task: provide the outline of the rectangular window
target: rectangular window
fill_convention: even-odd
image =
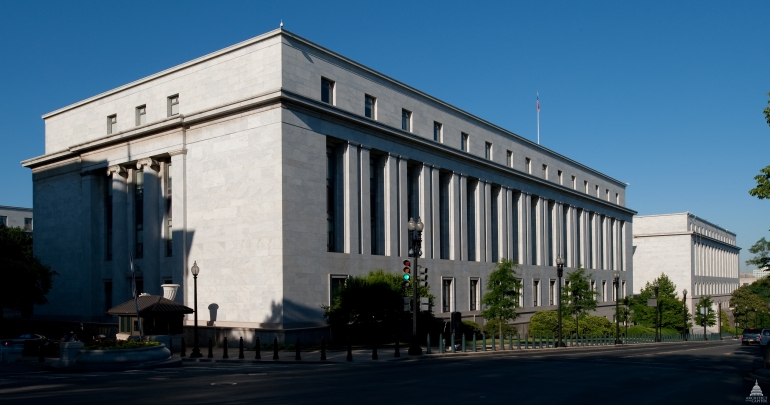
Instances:
[[[420,201],[420,193],[419,189],[421,168],[416,165],[407,165],[407,218],[413,218],[416,222],[420,215],[419,211]]]
[[[453,280],[450,278],[442,279],[442,312],[452,312],[452,306]]]
[[[470,283],[469,298],[470,296],[469,309],[471,311],[475,311],[479,310],[479,299],[480,295],[479,290],[479,279],[470,279]]]
[[[112,134],[117,132],[117,115],[111,115],[107,117],[107,135]]]
[[[625,298],[626,296],[626,283],[625,281],[621,281],[621,286],[620,290],[621,298]]]
[[[610,193],[609,189],[606,189],[605,194],[606,194],[606,198],[608,202],[611,201],[610,198]]]
[[[467,257],[468,261],[476,261],[476,201],[475,195],[478,182],[473,182],[469,179],[467,183],[466,203],[467,213],[466,211],[467,227]]]
[[[584,181],[584,193],[588,194],[589,192],[588,181],[586,181],[588,180]]]
[[[612,286],[612,301],[617,301],[617,293],[614,282]]]
[[[576,180],[576,176],[571,176],[572,182],[572,186],[573,190],[576,190],[576,184],[577,184]]]
[[[106,177],[105,186],[105,260],[109,261],[112,259],[113,219],[113,206],[112,202],[113,198],[111,177]]]
[[[602,283],[602,300],[603,302],[607,302],[608,295],[607,290],[607,282],[603,280]]]
[[[330,278],[329,301],[329,305],[332,305],[334,303],[334,299],[339,293],[344,286],[348,278],[348,275],[331,275]]]
[[[531,159],[529,158],[525,158],[525,170],[527,174],[532,174],[531,169]]]
[[[508,150],[507,149],[506,158],[506,165],[509,167],[513,167],[513,158],[512,151]]]
[[[615,193],[615,203],[618,205],[620,205],[619,198],[619,193]]]
[[[562,171],[560,170],[557,171],[558,183],[561,185],[563,185],[563,180]]]
[[[542,173],[543,179],[548,180],[548,166],[545,164],[543,164],[542,167]]]
[[[365,116],[368,118],[377,120],[376,119],[376,98],[368,95],[365,95]]]
[[[523,298],[523,286],[522,279],[517,279],[519,283],[519,288],[517,292],[518,304],[519,307],[523,307],[524,303]]]
[[[376,255],[384,255],[385,242],[384,225],[385,214],[383,200],[384,202],[384,157],[370,156],[370,219],[371,245],[371,254]]]
[[[0,216],[0,226],[8,226],[7,216]]]
[[[449,249],[450,247],[449,241],[450,237],[450,212],[449,208],[450,192],[451,173],[440,173],[439,180],[439,236],[440,240],[439,243],[440,253],[439,258],[446,260],[450,259]]]
[[[493,155],[492,154],[492,145],[490,142],[486,142],[485,145],[485,158],[488,160],[492,160]]]
[[[28,232],[33,230],[32,229],[33,222],[32,218],[24,218],[24,226],[23,230]]]
[[[597,291],[596,288],[596,281],[592,280],[590,282],[590,287],[591,291]]]
[[[537,307],[538,305],[539,307],[540,297],[540,281],[538,280],[533,280],[533,296],[532,294],[533,302],[533,306]]]
[[[436,142],[443,143],[442,131],[443,127],[442,124],[434,121],[434,129],[433,140]]]
[[[596,185],[595,187],[596,197],[599,198],[600,198],[600,189],[599,185]]]
[[[550,280],[549,283],[549,305],[554,306],[552,305],[556,305],[557,301],[557,300],[556,296],[557,292],[556,280]]]
[[[166,256],[170,258],[173,254],[173,245],[172,241],[173,237],[172,214],[172,166],[170,162],[165,165],[165,182],[166,196],[165,200],[166,222]]]
[[[402,130],[409,132],[410,132],[412,131],[412,127],[411,123],[412,119],[412,113],[406,109],[402,109]]]
[[[493,187],[491,191],[491,197],[490,206],[491,212],[490,219],[491,253],[492,257],[491,258],[492,262],[498,262],[499,258],[499,226],[498,222],[499,214],[499,200],[501,191],[501,187]]]
[[[341,210],[343,195],[339,169],[341,161],[341,153],[339,153],[339,148],[330,144],[327,148],[327,213],[327,251],[332,252],[343,252],[342,248],[343,234],[342,230],[343,224],[342,222],[343,218]]]
[[[461,150],[467,152],[469,152],[469,134],[465,133],[461,133]]]
[[[104,284],[104,311],[106,312],[110,309],[112,308],[112,282],[110,281],[105,281]],[[123,319],[121,316],[121,320]]]
[[[334,88],[335,82],[326,78],[322,78],[321,98],[321,102],[322,101],[329,104],[334,105]]]
[[[144,180],[143,171],[138,170],[134,170],[134,202],[135,224],[135,258],[143,258],[143,196]]]
[[[142,106],[138,106],[135,111],[136,115],[136,126],[140,126],[146,124],[146,107],[147,106],[143,105]]]
[[[175,115],[179,114],[179,95],[177,94],[178,95],[174,95],[167,98],[167,114],[169,117]]]

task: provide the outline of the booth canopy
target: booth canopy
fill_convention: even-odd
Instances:
[[[190,308],[160,296],[150,295],[143,295],[138,297],[138,306],[140,316],[158,316],[180,314],[189,314],[195,311]],[[111,315],[136,316],[137,310],[133,298],[108,310],[107,313]]]

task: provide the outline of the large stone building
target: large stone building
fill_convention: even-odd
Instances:
[[[634,292],[637,293],[649,283],[664,273],[677,285],[679,298],[685,288],[688,292],[687,304],[692,314],[701,297],[710,295],[715,303],[714,310],[720,303],[723,310],[728,308],[731,294],[739,285],[739,248],[736,244],[736,234],[687,212],[686,213],[639,216],[634,217],[633,243],[634,247]]]
[[[33,209],[29,208],[5,206],[0,206],[0,226],[15,227],[23,229],[26,232],[31,234],[33,230]]]
[[[101,317],[109,306],[129,299],[129,254],[141,271],[144,291],[159,294],[161,283],[181,283],[178,301],[192,307],[193,291],[189,268],[197,260],[200,319],[203,324],[232,328],[317,328],[325,325],[320,305],[329,304],[333,289],[349,275],[361,275],[378,268],[399,273],[407,252],[407,222],[411,216],[424,222],[422,265],[429,268],[429,282],[438,304],[434,310],[439,317],[458,310],[465,316],[478,315],[486,276],[501,256],[521,262],[523,322],[536,310],[555,308],[556,257],[564,257],[567,273],[581,264],[590,269],[601,303],[599,312],[611,317],[613,271],[620,272],[621,296],[632,289],[631,224],[635,212],[625,207],[625,184],[280,28],[45,115],[45,155],[22,162],[33,171],[35,216],[40,219],[35,240],[36,253],[59,273],[49,297],[51,304],[37,309],[38,314]]]

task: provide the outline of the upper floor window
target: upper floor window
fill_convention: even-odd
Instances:
[[[7,220],[7,216],[0,216],[0,226],[7,226],[8,224]]]
[[[461,150],[467,152],[469,151],[469,134],[465,133],[461,133]]]
[[[31,218],[24,218],[24,231],[32,231],[33,225],[33,219]]]
[[[167,114],[169,117],[175,115],[179,114],[179,94],[168,97],[167,102]]]
[[[512,152],[511,150],[507,150],[506,157],[506,163],[508,167],[513,167],[513,157]]]
[[[365,116],[368,118],[372,119],[376,119],[376,98],[368,95],[365,95]]]
[[[442,124],[434,121],[434,135],[433,140],[437,142],[443,142],[442,135],[442,131],[443,127]]]
[[[545,164],[543,164],[542,167],[542,171],[543,179],[548,179],[548,166]]]
[[[116,132],[117,132],[117,116],[115,113],[114,115],[108,116],[107,119],[107,134],[112,134]]]
[[[610,198],[610,193],[609,189],[606,189],[606,197],[607,201],[611,201]]]
[[[577,184],[576,180],[576,176],[573,175],[572,177],[571,175],[572,185],[573,190],[576,190],[576,184]]]
[[[584,193],[588,194],[589,192],[588,182],[586,179],[584,182]]]
[[[531,169],[531,159],[529,158],[525,158],[525,169],[526,173],[531,174],[532,174]]]
[[[560,170],[557,171],[558,181],[560,185],[563,185],[563,180],[562,171]]]
[[[596,185],[595,187],[596,197],[599,198],[600,198],[600,189],[599,185]]]
[[[493,155],[492,143],[488,142],[486,142],[485,145],[485,158],[492,161]]]
[[[334,86],[335,82],[325,78],[322,78],[321,100],[326,103],[334,105]]]
[[[402,130],[406,131],[411,132],[412,128],[411,122],[412,120],[412,112],[405,109],[402,109]]]
[[[136,126],[140,126],[146,124],[146,107],[147,106],[143,105],[142,106],[136,107]]]

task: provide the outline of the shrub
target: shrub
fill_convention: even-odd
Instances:
[[[487,321],[483,328],[483,330],[487,338],[491,338],[493,336],[499,338],[500,330],[499,322],[496,318],[491,320]],[[506,336],[517,333],[517,330],[514,326],[504,322],[502,326],[502,332],[504,336]]]
[[[558,332],[558,313],[554,310],[550,310],[546,311],[538,311],[530,318],[529,334],[533,336],[540,335],[550,335]],[[564,324],[564,318],[563,320],[563,330],[566,336],[567,330]]]
[[[464,320],[460,326],[460,334],[466,336],[466,338],[471,338],[475,335],[480,338],[481,335],[481,329],[479,325],[475,322],[471,321],[466,321]]]

